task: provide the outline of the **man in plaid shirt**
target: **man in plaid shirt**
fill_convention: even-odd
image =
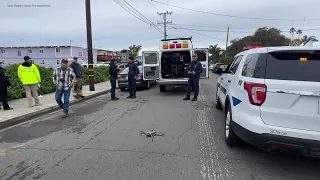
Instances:
[[[71,90],[74,82],[76,78],[76,76],[73,70],[73,69],[68,67],[68,60],[66,59],[62,59],[61,63],[61,67],[57,68],[53,73],[53,80],[56,86],[56,89],[55,98],[58,105],[63,111],[64,115],[62,116],[63,118],[67,117],[69,109],[69,102]],[[64,100],[62,103],[62,94],[64,96]]]

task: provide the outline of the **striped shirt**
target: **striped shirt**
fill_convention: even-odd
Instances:
[[[72,83],[73,84],[76,77],[75,73],[74,73],[73,69],[68,67],[67,69],[57,68],[53,73],[53,81],[59,90],[60,89],[67,90],[72,87]]]

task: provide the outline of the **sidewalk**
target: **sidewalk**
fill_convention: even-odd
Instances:
[[[26,98],[19,99],[10,101],[9,102],[10,107],[15,108],[12,110],[6,111],[0,110],[0,129],[6,127],[22,122],[26,121],[34,117],[42,115],[59,109],[55,100],[55,93],[51,93],[49,94],[43,95],[43,96],[39,98],[42,104],[41,106],[29,107],[28,108],[28,103]],[[85,97],[84,99],[80,99],[78,100],[72,97],[70,97],[70,105],[81,101],[99,96],[108,93],[111,87],[110,83],[111,82],[107,81],[106,82],[100,83],[95,84],[95,91],[89,91],[89,85],[83,86],[83,93]]]

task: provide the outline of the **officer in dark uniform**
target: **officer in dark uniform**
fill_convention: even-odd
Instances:
[[[136,81],[137,77],[139,74],[139,69],[137,65],[137,64],[134,63],[134,59],[133,57],[129,57],[128,61],[129,61],[128,67],[129,66],[128,78],[128,82],[129,96],[126,98],[130,98],[135,99],[136,97]]]
[[[117,77],[119,70],[116,66],[115,63],[115,59],[112,59],[109,65],[109,74],[110,78],[111,90],[111,100],[116,101],[120,99],[115,96],[116,84]]]
[[[8,93],[7,88],[11,86],[11,84],[9,80],[9,78],[6,73],[6,71],[2,66],[2,62],[0,62],[0,101],[2,104],[4,110],[10,110],[14,109],[12,108],[8,105]]]
[[[194,98],[191,100],[193,101],[197,101],[197,97],[199,93],[199,82],[200,74],[201,74],[203,70],[202,65],[201,63],[197,61],[198,56],[195,54],[193,54],[192,58],[192,62],[189,63],[188,68],[188,75],[189,75],[187,92],[186,97],[182,100],[190,100],[190,95],[193,88],[194,92]]]

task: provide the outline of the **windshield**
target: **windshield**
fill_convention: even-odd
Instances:
[[[288,80],[301,81],[307,81],[320,82],[320,54],[314,54],[313,51],[298,51],[282,51],[272,52],[268,54],[267,60],[266,79]]]

